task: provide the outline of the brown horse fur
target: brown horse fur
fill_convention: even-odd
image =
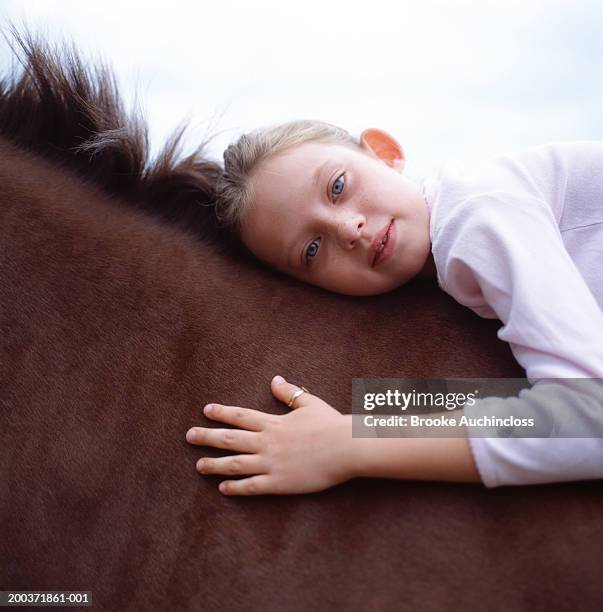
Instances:
[[[488,490],[481,486],[356,479],[322,493],[300,496],[224,497],[216,489],[221,478],[196,474],[194,463],[200,455],[223,456],[228,452],[188,446],[183,437],[190,425],[217,425],[203,418],[200,408],[210,400],[284,414],[288,409],[270,396],[269,381],[276,372],[304,385],[343,412],[349,412],[352,377],[521,376],[507,346],[494,338],[499,322],[481,320],[427,282],[416,280],[390,294],[369,298],[342,297],[299,283],[216,246],[211,217],[212,180],[220,169],[197,153],[178,161],[176,136],[155,164],[149,163],[144,125],[125,117],[109,72],[86,70],[74,51],[54,54],[37,41],[19,39],[25,60],[23,74],[3,82],[0,103],[0,589],[90,590],[97,610],[402,610],[483,609],[496,610],[601,609],[602,485],[594,483]]]

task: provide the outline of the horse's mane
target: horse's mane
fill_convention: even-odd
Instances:
[[[112,72],[102,63],[91,67],[85,66],[73,44],[64,43],[53,47],[29,33],[20,34],[14,27],[10,27],[11,40],[5,36],[21,65],[0,81],[0,136],[28,150],[69,168],[107,192],[131,203],[137,207],[207,238],[225,237],[225,233],[217,226],[213,209],[216,182],[222,171],[220,165],[203,157],[203,150],[209,140],[200,145],[193,153],[181,159],[180,150],[184,127],[175,131],[155,159],[151,161],[147,125],[138,111],[126,112]]]

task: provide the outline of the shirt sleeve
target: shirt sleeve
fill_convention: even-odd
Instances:
[[[552,212],[547,204],[531,196],[500,192],[492,192],[471,198],[451,209],[434,240],[434,256],[442,269],[440,281],[441,287],[462,304],[471,308],[481,316],[499,318],[503,324],[496,335],[507,342],[533,387],[523,391],[515,398],[485,398],[465,408],[466,416],[529,413],[536,418],[549,418],[551,397],[562,401],[564,410],[572,415],[564,427],[585,429],[602,419],[603,339],[603,314],[587,284],[565,248]],[[529,484],[603,477],[603,438],[580,438],[564,437],[562,418],[555,432],[556,437],[524,438],[469,437],[471,448],[484,485],[491,487],[509,484]],[[584,385],[563,385],[562,379],[588,378]]]

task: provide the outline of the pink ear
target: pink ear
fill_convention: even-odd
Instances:
[[[377,156],[389,165],[393,167],[399,167],[402,160],[404,160],[404,154],[401,146],[392,136],[381,130],[374,128],[370,128],[363,131],[360,138],[364,146],[370,150]]]

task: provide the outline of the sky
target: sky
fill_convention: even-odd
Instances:
[[[89,62],[101,59],[113,67],[127,104],[139,103],[148,122],[154,152],[179,125],[188,124],[185,152],[190,151],[209,136],[218,134],[205,149],[209,158],[221,161],[224,148],[242,133],[260,127],[303,118],[319,119],[340,125],[356,135],[369,126],[387,130],[400,142],[406,154],[408,177],[420,180],[450,158],[471,161],[517,149],[559,140],[603,140],[603,3],[598,0],[481,0],[315,1],[198,1],[79,0],[0,0],[0,24],[24,24],[53,41],[73,40]],[[7,42],[0,40],[0,69],[4,74],[12,64]]]

